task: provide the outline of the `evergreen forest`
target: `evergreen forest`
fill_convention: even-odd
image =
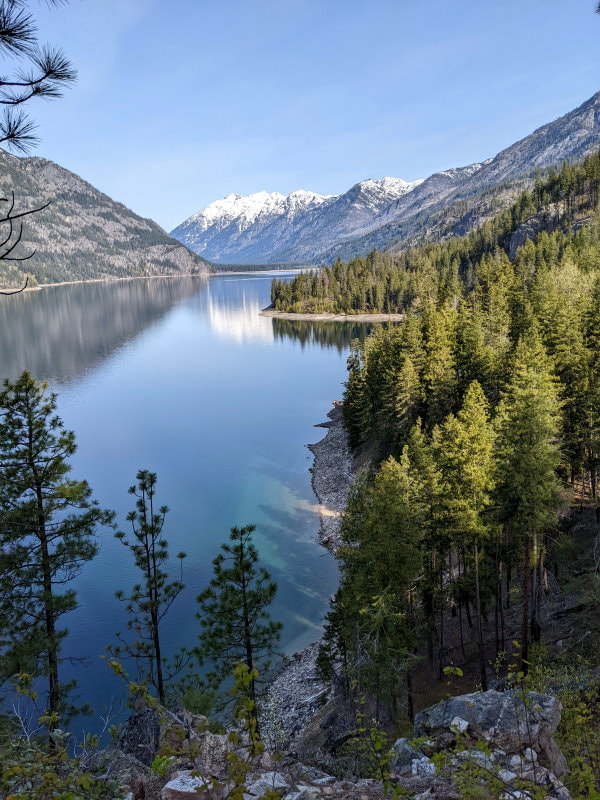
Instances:
[[[369,711],[384,724],[402,724],[436,692],[475,686],[485,689],[516,678],[540,687],[573,685],[575,672],[597,669],[600,638],[598,552],[600,517],[597,474],[600,462],[600,154],[577,165],[565,165],[520,195],[512,207],[464,237],[426,245],[394,257],[378,252],[296,277],[290,284],[272,283],[273,307],[287,311],[402,312],[403,323],[378,325],[366,340],[353,342],[342,409],[358,473],[341,525],[342,541],[337,555],[341,569],[341,585],[332,603],[320,656],[321,671],[337,681],[353,705],[367,700]],[[598,738],[596,733],[585,763],[598,763]],[[597,730],[599,708],[596,699],[587,721]],[[581,747],[571,742],[571,755]],[[577,705],[572,695],[564,703]]]

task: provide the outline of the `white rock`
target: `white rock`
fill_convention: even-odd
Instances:
[[[272,771],[260,774],[247,788],[249,794],[259,797],[268,791],[274,791],[278,793],[282,796],[290,787],[289,783],[281,773]]]
[[[469,724],[468,721],[458,716],[456,716],[452,719],[450,727],[454,729],[460,733],[464,733],[468,728]]]
[[[538,758],[537,752],[528,747],[523,751],[523,755],[525,759],[529,761],[536,762]]]
[[[196,777],[192,776],[190,771],[183,771],[164,786],[161,793],[161,800],[198,800],[209,797],[210,783],[200,776]]]
[[[423,757],[412,761],[412,777],[424,777],[435,774],[436,770],[435,766],[431,759],[424,755]]]

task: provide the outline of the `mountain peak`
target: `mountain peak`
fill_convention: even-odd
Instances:
[[[296,190],[287,195],[265,191],[245,196],[231,194],[199,211],[172,231],[172,236],[210,260],[228,263],[321,263],[367,253],[373,249],[396,249],[424,236],[432,238],[447,235],[448,223],[456,224],[456,215],[465,215],[486,192],[504,186],[500,202],[507,202],[538,171],[563,162],[578,160],[600,147],[599,92],[576,109],[545,125],[487,160],[438,172],[423,180],[407,181],[395,177],[369,178],[355,184],[346,192],[339,195],[322,195],[306,190]],[[465,216],[466,224],[474,224],[482,215]]]

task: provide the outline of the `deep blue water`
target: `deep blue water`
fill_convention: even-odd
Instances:
[[[156,279],[56,287],[4,299],[0,306],[1,375],[14,377],[27,367],[37,378],[46,378],[59,396],[59,412],[68,428],[75,431],[79,449],[72,461],[74,478],[86,478],[101,505],[115,510],[122,528],[133,499],[126,493],[140,467],[158,472],[157,501],[170,507],[164,530],[173,556],[182,549],[188,553],[184,569],[185,590],[175,603],[162,630],[166,650],[194,645],[198,630],[195,598],[211,579],[211,562],[232,525],[256,524],[255,540],[263,562],[280,587],[271,615],[284,623],[282,645],[289,653],[318,638],[330,595],[335,591],[337,575],[333,558],[316,543],[318,519],[308,471],[313,459],[305,444],[320,440],[324,430],[313,426],[324,420],[333,400],[341,397],[349,340],[365,330],[360,326],[283,322],[258,316],[258,310],[268,304],[271,274],[228,274],[209,278]],[[137,578],[129,552],[107,531],[99,531],[100,555],[75,580],[80,608],[62,619],[69,630],[62,656],[86,660],[63,664],[63,678],[76,677],[80,697],[101,712],[122,689],[100,657],[118,630],[125,631],[122,605],[113,597],[117,589],[128,591]]]

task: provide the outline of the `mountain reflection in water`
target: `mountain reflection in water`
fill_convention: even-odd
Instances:
[[[68,383],[94,367],[118,348],[154,323],[176,304],[197,292],[208,280],[201,277],[182,277],[123,280],[66,285],[46,288],[0,299],[0,340],[2,347],[0,354],[1,376],[14,379],[26,368],[38,379],[50,379],[59,383]]]

